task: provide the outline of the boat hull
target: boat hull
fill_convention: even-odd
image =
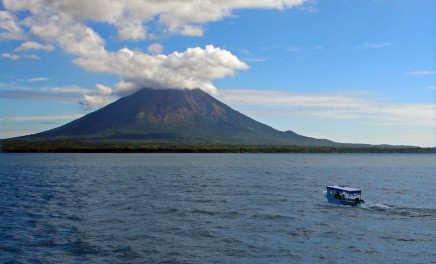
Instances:
[[[360,202],[356,202],[355,200],[347,199],[341,200],[343,199],[339,199],[327,197],[328,202],[334,204],[343,205],[356,206],[360,204]]]
[[[326,192],[323,192],[323,194],[326,198],[329,203],[340,205],[356,206],[361,204],[362,202],[363,204],[363,200],[356,201],[355,199],[344,199],[332,197],[327,195]]]

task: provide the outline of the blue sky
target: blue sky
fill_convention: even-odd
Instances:
[[[291,130],[297,133],[318,138],[327,138],[338,142],[430,146],[436,146],[436,3],[431,0],[370,0],[366,1],[332,0],[305,1],[301,0],[213,1],[166,1],[165,5],[155,1],[79,1],[17,0],[2,0],[0,6],[0,139],[34,133],[57,127],[97,109],[144,86],[156,88],[201,88],[240,112],[280,130]]]

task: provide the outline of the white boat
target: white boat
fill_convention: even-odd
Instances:
[[[322,192],[327,199],[329,203],[339,204],[346,205],[358,205],[364,203],[364,200],[362,200],[361,195],[361,190],[359,189],[352,188],[347,186],[337,185],[331,185],[333,186],[328,186],[326,187],[326,191]]]

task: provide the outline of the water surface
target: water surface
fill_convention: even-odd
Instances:
[[[0,154],[0,263],[70,263],[74,262],[105,263],[329,263],[436,263],[436,155],[360,154]],[[328,184],[344,184],[363,189],[363,197],[367,202],[361,208],[328,204],[321,193]]]

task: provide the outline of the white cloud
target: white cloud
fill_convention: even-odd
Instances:
[[[191,0],[181,1],[177,0],[157,1],[152,0],[136,1],[97,0],[91,1],[80,0],[74,1],[60,0],[54,2],[50,0],[25,1],[4,0],[4,6],[9,14],[29,10],[31,14],[14,24],[21,26],[13,30],[32,34],[34,39],[59,45],[63,50],[76,56],[74,63],[89,71],[113,73],[120,76],[123,80],[113,88],[120,95],[126,95],[141,87],[162,88],[199,88],[212,93],[216,90],[212,80],[233,76],[238,70],[247,70],[248,66],[227,50],[211,46],[190,48],[182,52],[176,52],[166,55],[162,54],[163,46],[159,44],[150,45],[147,51],[131,50],[126,47],[117,52],[105,50],[106,40],[86,24],[90,21],[112,24],[118,31],[118,39],[131,40],[154,38],[156,34],[166,34],[199,35],[203,34],[203,24],[233,15],[232,10],[251,8],[264,8],[283,9],[303,4],[304,0],[237,0],[203,1]],[[34,41],[27,41],[19,46],[15,51],[42,50],[49,51],[55,48],[51,44],[44,45]],[[7,53],[2,56],[6,58],[17,59],[24,57],[37,59],[37,55],[19,55]],[[161,32],[149,32],[152,28],[161,30]]]
[[[105,96],[99,95],[92,95],[84,94],[82,99],[80,102],[80,103],[85,110],[89,110],[93,109],[100,108],[107,105],[108,104],[113,102],[114,100],[113,98]]]
[[[102,84],[96,84],[96,88],[98,93],[104,95],[108,95],[112,94],[112,88],[104,85]]]
[[[47,92],[60,93],[76,93],[78,94],[91,92],[93,90],[87,89],[89,88],[84,88],[77,86],[73,85],[74,86],[51,87],[40,88],[39,91]]]
[[[249,67],[228,51],[217,48],[210,45],[204,48],[190,48],[183,52],[175,52],[168,55],[150,55],[138,50],[131,50],[124,48],[117,52],[107,52],[106,55],[99,59],[93,58],[77,58],[75,62],[90,71],[115,73],[125,78],[115,85],[114,89],[119,96],[126,96],[144,87],[151,88],[155,88],[192,89],[199,88],[211,93],[215,93],[216,89],[211,80],[234,75],[237,70],[245,70]],[[83,101],[82,105],[87,106],[94,107],[110,100],[99,100],[102,95],[99,91],[100,95],[88,95]]]
[[[22,58],[30,59],[34,59],[37,60],[41,58],[37,55],[33,54],[25,54],[20,56]]]
[[[114,87],[118,94],[122,95],[126,95],[131,94],[140,89],[140,86],[138,84],[131,82],[121,81],[114,85],[116,86]]]
[[[268,60],[268,58],[247,58],[249,59],[245,59],[244,61],[249,62],[264,62]]]
[[[34,54],[29,54],[19,55],[12,53],[4,53],[2,54],[2,58],[4,58],[13,60],[17,60],[22,58],[29,59],[39,59],[39,56],[38,56]]]
[[[42,26],[42,22],[48,22],[54,18],[76,22],[91,20],[114,25],[118,30],[118,38],[122,40],[133,40],[144,39],[154,34],[149,34],[150,24],[157,23],[164,32],[156,32],[161,33],[167,32],[191,36],[197,36],[202,35],[204,30],[202,24],[223,19],[232,15],[233,10],[242,9],[283,9],[301,5],[306,1],[302,0],[217,0],[208,1],[188,0],[181,1],[177,0],[156,1],[154,0],[132,1],[104,0],[78,0],[74,1],[66,0],[60,0],[56,1],[48,0],[29,1],[3,0],[6,9],[3,20],[8,21],[8,31],[20,31],[9,12],[27,10],[31,11],[33,15],[39,17],[32,22],[40,22],[35,26],[31,26],[35,29]],[[48,29],[54,25],[47,25]]]
[[[124,54],[125,56],[129,57],[129,58],[133,56],[133,51],[132,51],[127,48],[123,48],[118,51],[120,54]]]
[[[0,39],[11,40],[20,40],[24,38],[23,32],[21,28],[18,25],[16,21],[16,17],[14,15],[7,11],[0,11]]]
[[[31,114],[24,116],[18,116],[0,117],[0,138],[9,138],[21,136],[28,135],[51,129],[54,127],[60,126],[66,123],[74,120],[79,118],[83,116],[83,114],[54,115],[36,116]]]
[[[218,97],[230,102],[232,105],[249,106],[278,107],[318,107],[341,108],[352,108],[367,105],[369,101],[356,97],[338,94],[322,94],[296,93],[272,90],[250,90],[228,89],[221,89],[218,94]]]
[[[220,89],[217,98],[230,105],[244,109],[254,115],[260,116],[281,117],[286,116],[314,118],[320,118],[324,120],[328,120],[339,119],[367,126],[387,126],[408,127],[412,126],[429,127],[435,127],[436,109],[436,104],[396,104],[384,102],[380,100],[354,95],[290,93],[290,92],[266,90],[252,90]]]
[[[118,39],[121,40],[137,40],[146,39],[147,37],[146,29],[143,25],[141,20],[125,19],[124,21],[124,19],[119,22],[116,26],[118,30]]]
[[[43,77],[37,77],[35,78],[27,79],[26,81],[31,83],[36,82],[46,81],[50,79],[49,78]]]
[[[339,142],[378,144],[392,144],[399,145],[406,144],[426,147],[435,146],[436,142],[434,131],[436,124],[436,104],[428,104],[394,103],[377,98],[373,94],[364,94],[357,92],[344,94],[336,93],[311,94],[307,93],[292,93],[283,91],[220,89],[216,97],[220,100],[241,112],[261,122],[283,131],[290,129],[300,134],[318,138],[326,138]]]
[[[287,46],[287,51],[292,52],[297,52],[301,51],[301,48],[293,46],[289,46],[288,48]]]
[[[414,71],[408,72],[408,75],[436,75],[436,71],[423,70],[421,71]]]
[[[378,49],[387,47],[392,45],[391,43],[385,42],[365,42],[355,47],[357,49]]]
[[[31,50],[37,50],[50,51],[54,50],[54,46],[49,44],[45,45],[35,42],[32,41],[28,41],[23,43],[13,51],[17,52],[21,52]]]
[[[116,84],[113,88],[118,96],[125,96],[131,94],[141,88],[158,88],[191,89],[199,88],[213,94],[217,91],[212,82],[212,80],[234,75],[237,70],[247,70],[248,66],[228,51],[209,45],[204,48],[190,48],[183,52],[174,52],[168,55],[150,55],[139,50],[131,50],[124,48],[117,52],[106,52],[104,56],[96,58],[92,56],[87,58],[79,58],[75,60],[75,63],[90,71],[103,72],[109,72],[122,76],[123,80]],[[103,90],[109,91],[109,89],[102,89],[102,85],[97,85],[97,94],[88,94],[81,100],[81,105],[87,109],[100,107],[113,101],[114,97],[109,94],[102,93]]]
[[[27,135],[36,133],[41,131],[37,131],[33,129],[22,129],[17,128],[13,129],[1,129],[0,132],[0,139],[12,138],[15,137]]]
[[[107,52],[105,55],[98,58],[93,57],[81,58],[76,59],[75,63],[90,71],[115,73],[125,78],[123,81],[116,85],[115,89],[118,94],[122,96],[127,95],[142,87],[157,88],[190,89],[199,88],[209,92],[214,93],[216,88],[212,83],[212,79],[218,79],[234,75],[237,70],[247,70],[248,66],[228,51],[209,45],[204,48],[190,48],[183,52],[174,52],[168,55],[150,55],[138,50],[130,50],[124,48],[118,52]]]
[[[7,89],[3,89],[0,92],[0,98],[18,99],[35,100],[51,101],[56,102],[78,103],[84,93],[91,93],[93,90],[76,86],[69,86],[49,87],[35,88],[23,86],[19,86],[15,84],[6,84],[3,86]],[[46,78],[35,78],[36,80],[39,79],[42,81]],[[29,79],[28,81],[33,79]]]
[[[118,97],[112,94],[112,88],[104,85],[102,84],[96,84],[96,92],[89,92],[88,94],[84,94],[81,99],[79,103],[80,103],[83,109],[88,110],[99,108],[100,108],[118,99]]]
[[[0,118],[0,121],[5,121],[7,122],[12,121],[16,122],[31,121],[40,121],[59,120],[73,120],[79,118],[83,116],[83,114],[74,114],[70,115],[60,115],[40,116],[20,116],[6,117]]]
[[[13,60],[17,60],[21,57],[19,55],[8,53],[4,53],[2,54],[2,58],[4,58]]]
[[[164,49],[163,45],[162,45],[158,43],[153,43],[155,44],[151,44],[147,49],[148,53],[152,55],[158,55],[162,54],[162,53]]]
[[[91,28],[81,24],[74,24],[72,25],[67,25],[62,27],[62,31],[58,37],[57,40],[63,49],[68,52],[76,55],[80,57],[91,58],[95,59],[106,56],[107,53],[104,47],[106,41],[100,36]]]

